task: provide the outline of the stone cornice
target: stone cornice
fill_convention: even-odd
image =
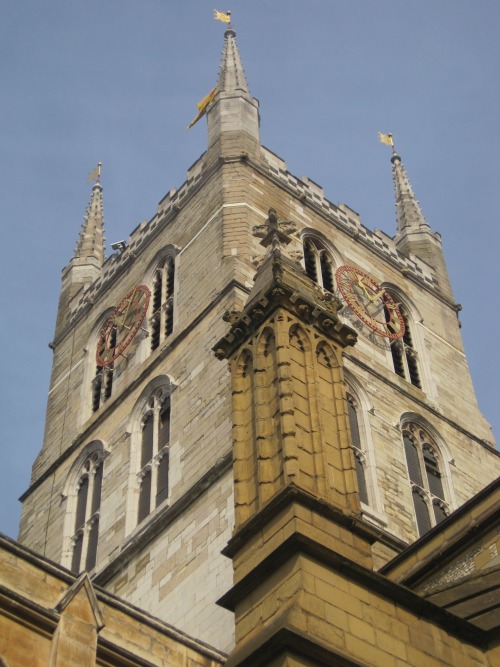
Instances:
[[[262,524],[270,521],[292,503],[296,503],[313,511],[324,517],[329,519],[366,539],[371,543],[380,542],[385,544],[394,550],[400,551],[408,546],[404,542],[366,522],[360,517],[332,505],[325,500],[312,495],[294,485],[289,485],[274,497],[255,515],[239,528],[222,551],[223,555],[232,558],[238,553],[251,538],[262,530]]]
[[[226,663],[226,667],[260,667],[264,664],[269,664],[283,654],[290,653],[312,661],[314,665],[325,667],[365,667],[365,664],[346,656],[340,650],[334,650],[316,638],[312,640],[307,634],[291,627],[279,618],[261,631],[257,637],[251,639],[242,646],[234,650]]]
[[[60,616],[57,612],[47,609],[40,605],[10,589],[0,585],[0,604],[2,611],[2,615],[10,616],[18,621],[21,619],[23,623],[31,628],[35,627],[38,634],[51,637],[57,626]]]

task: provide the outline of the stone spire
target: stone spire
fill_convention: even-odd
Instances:
[[[216,97],[213,103],[209,105],[207,112],[208,130],[208,148],[207,155],[208,161],[218,156],[232,156],[244,154],[255,155],[259,152],[260,141],[259,132],[259,118],[258,101],[251,96],[236,42],[236,32],[230,28],[225,31],[225,40],[219,74]]]
[[[225,33],[225,41],[218,81],[218,92],[223,91],[227,93],[234,93],[236,92],[245,93],[250,96],[249,89],[236,42],[236,32],[230,27]]]
[[[104,225],[102,201],[102,187],[99,181],[93,186],[90,200],[86,210],[86,214],[84,220],[72,261],[77,260],[79,264],[88,263],[101,267],[104,262],[105,257],[104,244]]]
[[[392,162],[395,194],[396,200],[397,232],[394,240],[397,248],[402,254],[408,257],[417,257],[424,261],[434,270],[437,288],[450,302],[454,299],[443,253],[440,234],[433,231],[425,220],[418,202],[410,184],[409,179],[400,157],[393,148]]]
[[[394,151],[391,160],[393,167],[393,173],[396,202],[396,208],[398,231],[400,233],[410,228],[414,229],[429,228],[429,226],[425,220],[418,201],[417,201],[404,166],[399,155]]]
[[[87,287],[100,277],[105,258],[104,245],[104,226],[102,200],[102,187],[100,183],[100,164],[95,173],[98,180],[94,185],[81,229],[80,235],[72,258],[68,265],[63,269],[61,290],[59,302],[54,343],[56,343],[68,323],[71,312],[71,303],[76,294]]]

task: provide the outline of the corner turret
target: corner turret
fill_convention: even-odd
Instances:
[[[210,104],[207,111],[208,131],[208,148],[206,157],[208,164],[222,156],[258,155],[260,148],[259,119],[259,108],[258,101],[251,96],[241,61],[236,41],[236,32],[230,27],[225,33],[225,40],[217,87],[217,92],[214,102]]]
[[[72,258],[67,266],[63,269],[61,290],[56,325],[55,338],[56,342],[67,322],[70,312],[70,302],[78,291],[85,289],[99,277],[105,260],[104,233],[104,222],[102,200],[102,187],[100,181],[100,162],[96,172],[97,182],[94,184],[79,238]]]
[[[416,198],[400,156],[396,153],[393,146],[393,153],[391,159],[392,164],[396,204],[397,230],[395,241],[397,249],[406,257],[417,256],[431,266],[435,271],[439,291],[449,300],[454,301],[453,294],[443,253],[440,234],[431,230],[422,213],[419,202]]]

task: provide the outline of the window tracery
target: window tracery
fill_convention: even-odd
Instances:
[[[396,339],[391,341],[390,349],[395,373],[418,388],[422,388],[419,367],[419,357],[414,342],[408,309],[398,300],[397,295],[391,294],[397,303],[405,324],[405,332],[403,338]],[[385,308],[385,318],[391,330],[390,319],[390,314],[387,308]]]
[[[324,289],[333,293],[335,290],[333,262],[330,254],[319,240],[312,237],[306,236],[303,241],[304,257],[304,262],[306,273],[311,279]]]
[[[420,536],[442,521],[449,513],[449,508],[446,501],[441,468],[439,450],[433,438],[419,425],[415,423],[408,423],[403,426],[402,437],[412,494],[414,508],[418,531]]]
[[[94,377],[91,384],[92,400],[92,411],[95,412],[111,397],[113,386],[114,362],[108,366],[104,367],[97,365]],[[112,346],[116,345],[116,329],[112,329],[110,336],[110,345]]]
[[[142,521],[158,506],[169,497],[169,458],[170,436],[171,406],[170,397],[163,387],[155,391],[147,403],[141,420],[140,437],[140,453],[139,470],[137,474],[137,482],[139,490],[139,496],[137,512],[137,524]]]
[[[95,567],[97,555],[103,469],[104,452],[102,448],[89,455],[79,469],[77,480],[73,491],[74,499],[74,521],[72,535],[70,539],[71,549],[71,570],[77,574],[83,570],[90,571]]]
[[[153,280],[152,297],[152,315],[150,319],[151,337],[151,351],[157,349],[163,340],[169,336],[173,330],[174,306],[175,268],[175,259],[171,256],[167,256],[160,264],[155,271]]]
[[[348,414],[351,438],[351,446],[354,453],[356,474],[358,485],[359,498],[362,503],[369,505],[370,503],[368,490],[366,469],[367,465],[366,455],[364,449],[362,441],[360,426],[358,415],[358,407],[356,402],[352,395],[347,394]]]
[[[108,366],[104,367],[97,364],[97,349],[98,343],[103,327],[106,323],[113,312],[114,308],[110,308],[99,317],[95,324],[89,337],[88,345],[86,349],[89,353],[89,360],[84,382],[85,398],[85,405],[90,407],[92,413],[97,412],[109,399],[112,396],[115,371],[113,363]],[[116,328],[110,329],[109,340],[109,345],[112,346],[116,345]],[[90,402],[87,392],[90,384]],[[90,416],[86,411],[86,417]]]

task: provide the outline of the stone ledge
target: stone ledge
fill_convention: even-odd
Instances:
[[[285,541],[227,593],[218,600],[217,604],[233,612],[236,604],[252,593],[271,573],[297,553],[308,556],[320,562],[333,571],[341,572],[350,579],[369,591],[395,603],[415,616],[437,624],[444,630],[458,639],[484,649],[493,637],[490,633],[476,627],[464,620],[422,598],[410,590],[389,580],[378,573],[367,569],[302,535],[295,533]]]
[[[379,541],[398,551],[405,548],[406,544],[372,525],[365,522],[359,517],[352,514],[348,514],[333,506],[325,500],[319,499],[295,486],[291,485],[273,497],[257,514],[240,527],[222,551],[223,555],[232,558],[242,549],[248,540],[262,529],[262,525],[274,517],[292,502],[296,502],[326,518],[332,519],[340,525],[352,531],[372,543]]]
[[[341,653],[326,646],[317,639],[313,641],[305,634],[289,627],[280,625],[280,618],[261,633],[258,638],[248,642],[233,652],[226,663],[226,667],[262,667],[285,653],[290,653],[306,659],[314,660],[315,665],[326,667],[365,667],[363,664],[348,657]]]

